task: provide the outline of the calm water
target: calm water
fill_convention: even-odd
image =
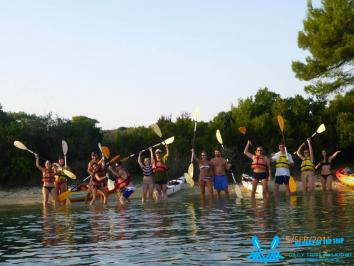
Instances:
[[[56,210],[52,208],[44,210],[40,204],[22,206],[18,205],[0,207],[0,264],[37,264],[70,265],[105,264],[112,263],[125,265],[134,264],[164,264],[195,265],[256,264],[249,259],[252,248],[251,236],[257,235],[263,249],[267,251],[273,238],[276,234],[280,237],[279,250],[283,258],[280,264],[309,264],[310,252],[327,253],[328,258],[338,258],[336,264],[354,265],[354,257],[343,258],[331,253],[352,252],[354,244],[354,191],[337,191],[325,194],[318,192],[304,197],[301,193],[286,200],[285,195],[280,195],[278,199],[260,200],[253,201],[249,198],[237,201],[233,198],[202,202],[197,194],[191,194],[187,189],[176,194],[165,203],[141,205],[139,199],[135,198],[125,208],[119,208],[113,200],[105,207],[100,206],[90,207],[79,202]],[[292,235],[314,237],[327,236],[333,238],[344,238],[344,244],[324,245],[313,247],[295,247],[290,238]]]

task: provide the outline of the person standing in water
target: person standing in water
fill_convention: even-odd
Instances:
[[[199,167],[199,178],[198,182],[200,190],[201,196],[204,200],[205,196],[205,186],[207,186],[209,193],[212,199],[214,197],[213,188],[213,183],[212,183],[214,174],[213,176],[212,166],[207,157],[207,153],[204,151],[201,152],[200,160],[195,155],[195,151],[196,150],[192,149],[192,154],[193,160],[194,160],[198,163]]]
[[[54,200],[54,207],[58,206],[59,204],[57,196],[57,193],[55,185],[55,178],[56,172],[50,161],[48,159],[45,163],[45,167],[40,166],[39,161],[39,157],[36,153],[35,157],[36,159],[36,166],[42,173],[42,179],[43,185],[42,189],[43,201],[43,206],[46,207],[48,206],[49,195],[51,195]]]
[[[221,191],[224,191],[226,196],[229,197],[228,184],[228,179],[226,175],[226,171],[230,170],[231,166],[231,165],[226,159],[221,156],[221,153],[219,149],[215,149],[214,152],[214,156],[215,157],[210,160],[210,164],[212,165],[212,170],[214,174],[214,188],[217,192],[218,199],[219,197],[220,199]]]
[[[288,169],[294,165],[294,162],[291,155],[292,154],[286,153],[286,149],[284,144],[280,144],[279,147],[279,152],[278,152],[272,156],[272,161],[277,163],[276,164],[275,183],[275,194],[278,194],[280,185],[285,184],[286,194],[288,197],[290,194],[289,182],[290,176],[290,169]]]
[[[162,151],[160,149],[156,149],[155,152],[155,159],[153,159],[152,163],[153,173],[154,171],[155,186],[158,193],[157,194],[157,200],[166,199],[167,199],[167,185],[168,179],[167,174],[168,168],[166,164],[166,163],[168,159],[169,153],[168,145],[165,145],[166,153],[163,157],[162,155]]]
[[[57,175],[56,173],[56,178],[55,183],[57,190],[57,194],[58,196],[62,193],[68,190],[67,177],[62,171],[63,169],[71,171],[70,170],[68,166],[65,166],[65,161],[63,157],[59,156],[58,163],[54,163],[54,166],[58,166],[56,168]],[[65,201],[64,201],[60,203],[65,205]]]
[[[300,168],[301,172],[301,181],[303,185],[303,192],[311,192],[314,190],[316,178],[314,173],[315,169],[313,151],[310,139],[307,139],[308,147],[308,149],[305,149],[303,154],[301,154],[301,151],[305,144],[304,142],[298,149],[296,153],[298,156],[302,161]]]
[[[261,146],[257,146],[255,154],[250,153],[249,150],[249,146],[251,145],[251,141],[248,140],[244,150],[244,154],[251,159],[252,159],[251,167],[253,171],[252,192],[250,197],[255,198],[255,195],[257,187],[258,182],[261,181],[263,188],[263,195],[267,196],[269,195],[268,184],[268,179],[271,179],[272,174],[270,165],[270,161],[267,156],[263,155],[263,149]]]
[[[117,198],[119,202],[123,205],[127,202],[129,202],[128,198],[134,191],[134,189],[129,187],[128,186],[131,181],[131,177],[129,173],[123,166],[121,161],[117,161],[119,162],[115,163],[115,168],[113,169],[110,165],[108,169],[114,175],[115,179],[115,189],[117,194]]]
[[[332,154],[331,156],[327,157],[327,154],[325,150],[322,150],[322,154],[323,158],[316,166],[315,168],[318,169],[320,166],[321,168],[321,183],[323,191],[331,191],[332,189],[332,183],[333,179],[331,171],[331,164],[332,160],[342,151],[339,151],[339,150]]]
[[[153,153],[152,148],[149,148],[150,154],[150,158],[148,157],[144,158],[144,163],[142,163],[141,158],[141,156],[142,152],[139,153],[138,162],[142,170],[143,176],[143,188],[142,203],[144,203],[146,199],[153,199],[153,196],[154,184],[152,163],[153,159]]]
[[[107,196],[103,187],[103,182],[104,182],[106,178],[106,174],[104,170],[98,163],[94,162],[93,164],[92,162],[92,168],[91,185],[91,189],[90,189],[92,196],[92,198],[90,202],[90,206],[94,204],[96,200],[97,194],[101,196],[103,199],[103,203],[107,205]]]

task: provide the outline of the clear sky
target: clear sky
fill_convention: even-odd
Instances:
[[[302,22],[306,15],[306,0],[255,0],[251,1],[237,0],[170,0],[130,0],[122,1],[95,0],[22,1],[14,0],[0,0],[0,103],[5,111],[21,111],[43,115],[50,112],[66,119],[79,114],[97,119],[103,129],[111,129],[123,126],[136,126],[153,124],[162,114],[175,118],[183,112],[193,112],[196,107],[200,107],[200,120],[208,121],[221,111],[226,111],[241,98],[246,98],[265,86],[285,97],[303,94],[304,83],[297,80],[291,69],[291,60],[303,60],[306,53],[297,47],[297,32],[303,28]]]

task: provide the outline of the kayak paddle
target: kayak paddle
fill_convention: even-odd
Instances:
[[[66,141],[64,140],[62,140],[62,148],[64,157],[65,165],[65,169],[67,166],[67,162],[66,155],[68,151],[68,145]]]
[[[309,139],[313,138],[316,134],[318,134],[323,133],[326,129],[325,125],[323,124],[322,124],[317,128],[316,132],[313,133]],[[296,154],[296,150],[293,154],[295,155]],[[302,145],[306,142],[304,142],[300,145]]]
[[[234,182],[234,187],[235,193],[238,198],[243,198],[242,193],[240,189],[240,188],[236,182],[233,171],[230,169],[231,174]],[[218,141],[221,145],[222,149],[225,154],[225,149],[224,149],[222,137],[219,128],[216,132],[216,137]],[[227,162],[229,162],[228,158],[227,160],[226,158]]]

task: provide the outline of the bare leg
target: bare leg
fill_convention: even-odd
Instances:
[[[301,172],[301,180],[303,187],[303,191],[304,193],[308,191],[306,176],[307,175],[303,172]]]
[[[228,188],[227,186],[224,191],[225,191],[226,198],[227,197],[229,197],[229,193]]]
[[[252,181],[252,187],[251,198],[255,198],[255,195],[258,183],[258,180],[254,178]]]
[[[199,183],[198,181],[201,195],[201,197],[205,198],[205,183],[200,177],[199,179]]]
[[[286,196],[290,196],[290,191],[289,184],[284,184],[285,186],[286,192]]]
[[[209,195],[212,197],[210,198],[214,198],[213,188],[213,184],[211,180],[209,180],[208,182],[207,180],[207,185],[209,193]]]
[[[325,191],[326,191],[326,187],[327,179],[325,179],[322,177],[321,176],[321,180],[322,190]]]
[[[262,180],[263,190],[263,196],[269,196],[268,183],[267,177],[266,179],[264,179]]]
[[[278,195],[279,191],[280,184],[279,186],[279,184],[275,184],[275,190],[274,191],[275,195]]]
[[[167,184],[163,184],[162,187],[162,199],[165,199],[163,200],[167,199]]]
[[[42,189],[43,203],[43,207],[47,207],[48,205],[48,201],[49,195],[48,191],[44,186]]]
[[[144,203],[147,197],[148,185],[149,184],[143,183],[143,191],[142,200],[141,198],[142,203]]]
[[[332,191],[332,183],[333,179],[332,175],[329,175],[327,178],[326,182],[327,184],[328,191]]]
[[[91,189],[92,194],[92,198],[90,202],[90,205],[93,205],[94,204],[96,200],[97,188],[96,187],[92,187],[92,191]]]
[[[58,195],[57,190],[57,188],[54,187],[50,193],[54,200],[54,207],[58,207],[60,205],[59,203],[57,193]]]

